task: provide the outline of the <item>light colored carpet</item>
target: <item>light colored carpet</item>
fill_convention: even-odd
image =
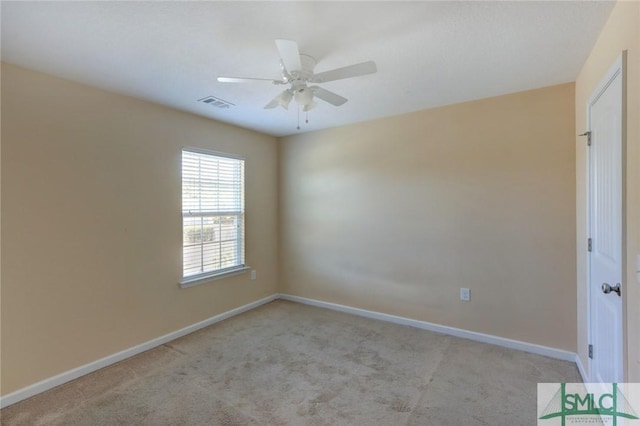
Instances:
[[[405,425],[532,425],[536,423],[536,383],[541,382],[580,382],[577,368],[571,363],[421,330],[284,301],[277,301],[207,328],[4,409],[1,413],[3,425]]]

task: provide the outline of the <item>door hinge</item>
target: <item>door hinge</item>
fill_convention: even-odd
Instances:
[[[593,346],[594,345],[590,344],[588,346],[588,357],[591,359],[593,359]]]
[[[592,142],[591,137],[591,131],[588,131],[584,133],[579,135],[580,136],[587,136],[587,145],[590,146],[591,146]]]
[[[592,252],[593,245],[592,244],[592,238],[588,238],[587,245],[588,252]]]

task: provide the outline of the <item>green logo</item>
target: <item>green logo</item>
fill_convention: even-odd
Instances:
[[[566,383],[561,383],[560,388],[556,391],[539,418],[541,420],[546,420],[554,418],[560,418],[562,426],[565,426],[568,417],[574,423],[583,421],[585,423],[593,423],[593,417],[589,421],[587,416],[597,416],[596,419],[610,418],[612,426],[617,426],[618,418],[637,420],[638,416],[623,393],[619,389],[618,384],[613,383],[611,387],[611,393],[589,393],[583,385],[577,392],[567,392]]]

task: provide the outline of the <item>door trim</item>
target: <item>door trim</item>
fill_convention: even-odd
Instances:
[[[621,193],[621,262],[622,310],[621,314],[622,338],[622,374],[625,380],[627,379],[627,327],[626,292],[627,282],[625,273],[627,264],[627,224],[626,211],[627,201],[626,192],[627,188],[626,169],[626,158],[627,146],[626,142],[627,128],[627,50],[623,50],[604,75],[599,83],[593,91],[586,104],[586,117],[587,129],[591,132],[591,107],[605,91],[617,76],[621,75],[622,94],[621,123]],[[592,325],[591,264],[591,254],[587,252],[586,273],[587,335],[588,344],[593,344]],[[586,211],[587,215],[586,228],[586,237],[591,238],[591,224],[591,158],[592,152],[587,145],[586,166],[586,178],[587,184]],[[589,382],[593,380],[592,358],[587,358]]]

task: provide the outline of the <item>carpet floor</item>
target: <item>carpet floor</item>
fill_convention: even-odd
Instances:
[[[2,425],[383,425],[536,425],[536,383],[541,382],[581,382],[578,370],[572,363],[417,329],[285,301],[278,300],[166,344],[6,408],[0,412]]]

